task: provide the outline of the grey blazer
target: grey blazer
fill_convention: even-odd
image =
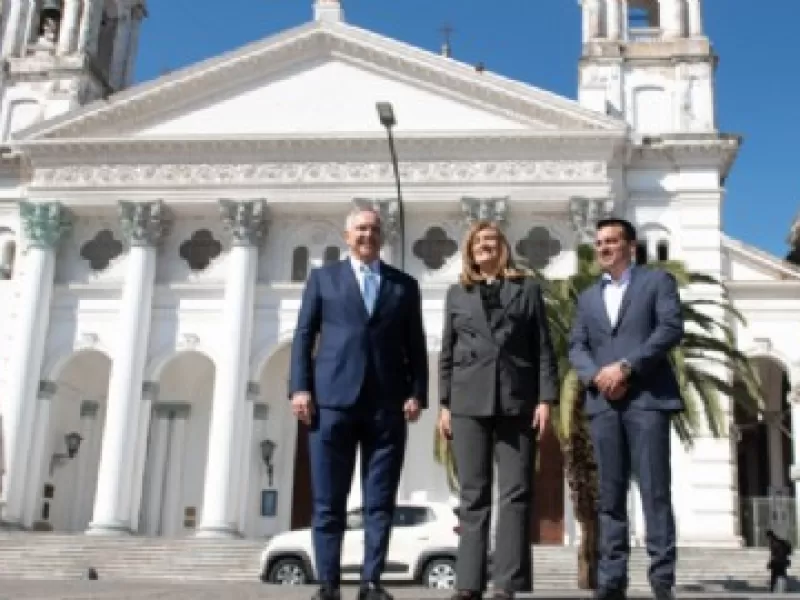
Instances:
[[[589,416],[614,408],[625,408],[629,406],[644,410],[681,411],[685,408],[676,376],[669,361],[669,351],[681,343],[684,332],[684,326],[680,296],[675,279],[663,270],[633,267],[630,281],[623,297],[616,325],[612,327],[607,314],[601,280],[585,291],[578,298],[577,311],[570,337],[569,358],[585,388],[585,410]],[[627,360],[632,368],[627,396],[611,403],[594,385],[593,380],[600,368],[620,360]]]
[[[439,392],[440,406],[449,408],[454,415],[470,416],[513,415],[531,414],[539,402],[558,403],[558,371],[540,286],[532,277],[505,280],[501,293],[501,309],[491,323],[487,320],[478,286],[465,287],[460,284],[452,285],[447,292],[441,352],[439,361],[440,383]]]

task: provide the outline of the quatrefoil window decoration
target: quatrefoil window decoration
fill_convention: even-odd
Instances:
[[[122,254],[123,250],[123,245],[119,240],[115,239],[113,234],[108,228],[100,231],[90,240],[84,243],[80,249],[80,257],[88,261],[91,269],[95,271],[101,271],[107,268],[111,262]]]
[[[201,271],[208,267],[211,261],[220,255],[222,248],[222,244],[214,238],[212,232],[206,229],[201,229],[193,233],[191,237],[180,245],[179,253],[180,257],[184,259],[193,271]]]
[[[428,229],[422,238],[418,239],[413,246],[413,252],[415,256],[421,260],[426,267],[436,270],[442,267],[448,259],[456,253],[458,246],[456,242],[448,236],[444,229],[437,226],[433,226]]]
[[[515,249],[518,254],[525,259],[529,266],[535,269],[541,269],[547,266],[552,258],[559,255],[562,249],[561,242],[551,236],[547,228],[539,226],[533,228],[528,232],[527,236],[518,242]]]

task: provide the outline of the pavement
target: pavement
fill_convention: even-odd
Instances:
[[[315,591],[313,587],[276,586],[254,583],[169,583],[105,581],[48,581],[0,580],[0,600],[220,600],[309,600]],[[446,591],[439,592],[416,587],[392,587],[391,591],[397,600],[447,600],[451,594]],[[678,594],[678,599],[723,599],[773,600],[775,595],[760,593],[743,593],[723,592],[711,593],[683,592]],[[521,595],[520,599],[546,599],[563,600],[592,598],[590,593],[554,590]],[[356,587],[348,586],[343,589],[343,600],[353,600],[356,596]],[[630,600],[650,599],[651,595],[629,595]],[[800,598],[800,594],[783,594],[783,598]]]

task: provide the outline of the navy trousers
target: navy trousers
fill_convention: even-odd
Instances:
[[[651,585],[672,588],[675,582],[676,545],[675,524],[671,496],[670,443],[670,412],[625,408],[620,410],[608,410],[591,417],[589,425],[598,468],[599,490],[598,506],[600,531],[599,544],[598,587],[603,590],[626,590],[628,583],[628,560],[630,551],[627,503],[630,479],[632,474],[638,481],[646,527],[645,543],[650,559],[649,578]]]
[[[383,572],[395,509],[397,491],[403,464],[407,435],[407,423],[400,407],[387,408],[380,405],[380,400],[373,392],[368,377],[356,405],[351,408],[342,410],[319,408],[309,431],[309,447],[311,466],[313,505],[312,531],[318,579],[323,583],[338,587],[340,579],[342,541],[346,525],[347,500],[354,472],[357,449],[361,449],[361,473],[362,483],[365,557],[362,572],[362,581],[378,583]]]

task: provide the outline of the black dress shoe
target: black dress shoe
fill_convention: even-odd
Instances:
[[[493,593],[492,600],[514,600],[515,596],[514,592],[507,591],[503,590],[498,590]]]
[[[627,596],[625,591],[617,589],[600,589],[595,592],[594,596],[594,600],[627,600]]]
[[[671,588],[667,586],[659,586],[657,585],[653,587],[654,600],[675,600],[675,595]]]
[[[480,592],[469,590],[458,590],[451,598],[451,600],[482,600],[482,595]]]
[[[394,597],[378,584],[376,583],[370,583],[366,584],[362,584],[359,590],[358,597],[357,595],[358,600],[394,600]]]
[[[312,600],[341,600],[341,594],[339,588],[331,585],[322,584],[312,598]]]

